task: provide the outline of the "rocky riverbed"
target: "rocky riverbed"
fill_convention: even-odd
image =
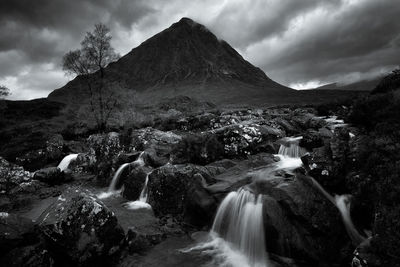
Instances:
[[[363,138],[357,129],[336,117],[320,117],[313,108],[268,108],[205,112],[175,117],[167,122],[139,129],[132,128],[66,140],[59,134],[50,137],[45,147],[27,152],[11,162],[1,157],[0,202],[0,236],[1,262],[11,266],[200,266],[219,266],[224,263],[218,255],[207,250],[190,249],[206,242],[218,208],[227,194],[242,188],[262,197],[262,215],[265,244],[270,266],[347,266],[352,262],[355,246],[348,236],[339,211],[315,186],[310,176],[331,194],[346,193],[346,180],[358,175],[354,155]],[[294,163],[277,156],[280,146],[290,148],[291,143],[287,137],[298,137],[297,147],[303,157]],[[50,162],[77,153],[63,170]],[[113,192],[107,187],[114,178],[116,188]],[[117,169],[123,164],[127,166],[116,175]]]

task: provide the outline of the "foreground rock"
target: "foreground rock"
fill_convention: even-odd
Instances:
[[[204,168],[198,168],[194,165],[168,165],[155,169],[150,175],[148,184],[149,196],[149,202],[157,215],[163,215],[170,214],[183,220],[188,223],[199,226],[203,226],[211,223],[217,205],[214,198],[205,190],[204,186],[206,182],[205,178],[207,170]]]
[[[57,167],[49,167],[36,171],[34,174],[33,178],[42,182],[52,185],[60,184],[69,181],[71,178],[71,176],[67,175],[63,172]]]
[[[320,261],[330,263],[340,261],[341,254],[338,251],[349,243],[339,212],[334,205],[322,196],[309,180],[309,178],[297,173],[295,177],[271,177],[267,180],[261,181],[251,185],[250,187],[254,192],[263,194],[263,202],[264,224],[267,247],[268,251],[282,256],[316,263]]]
[[[65,263],[78,266],[89,266],[98,265],[103,266],[112,263],[120,249],[121,243],[124,237],[124,233],[122,229],[119,225],[116,216],[102,204],[86,193],[71,189],[70,191],[65,193],[42,214],[38,221],[40,231],[44,236],[47,246],[55,256],[56,260]]]

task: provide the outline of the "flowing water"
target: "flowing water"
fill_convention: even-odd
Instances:
[[[314,185],[331,203],[337,207],[340,213],[345,226],[347,232],[354,245],[357,245],[366,239],[356,230],[356,229],[351,219],[350,212],[350,195],[337,195],[334,197],[329,194],[313,177],[309,177]],[[300,157],[305,153],[305,150],[299,147],[298,143],[302,137],[297,137],[295,138],[287,138],[282,141],[286,141],[286,145],[281,145],[279,152],[281,161],[277,163],[278,168],[283,168],[287,169],[294,168],[301,166],[301,161]],[[335,117],[328,122],[335,123],[343,123],[343,121],[339,120]]]
[[[214,258],[214,262],[210,264],[214,266],[254,267],[265,267],[269,266],[265,243],[263,219],[263,213],[262,195],[256,196],[248,190],[241,188],[238,191],[229,193],[222,202],[219,207],[210,233],[210,240],[197,246],[185,251],[185,252],[194,251],[199,251]]]
[[[117,187],[121,175],[124,170],[131,165],[144,166],[144,161],[143,157],[144,153],[142,151],[138,158],[134,161],[130,163],[125,163],[120,166],[115,173],[112,179],[108,189],[107,192],[103,192],[99,194],[98,193],[98,198],[102,199],[107,198],[113,195],[119,194],[122,191],[117,189]]]
[[[144,185],[142,189],[138,200],[132,201],[131,201],[124,203],[124,206],[125,208],[133,210],[146,208],[144,209],[151,209],[151,205],[147,203],[148,195],[148,190],[147,188],[148,184],[149,176],[151,173],[150,171],[146,176]]]
[[[305,154],[306,150],[298,145],[300,141],[303,137],[301,136],[299,137],[286,137],[281,140],[284,143],[280,146],[278,154],[281,155],[293,158],[299,158]]]
[[[357,230],[354,225],[352,221],[350,213],[351,195],[335,195],[335,197],[331,196],[313,177],[309,177],[313,184],[331,203],[337,207],[340,213],[347,232],[354,246],[356,246],[363,242],[366,238],[361,235]]]
[[[362,243],[366,238],[361,235],[360,234],[356,229],[351,219],[350,212],[350,207],[351,203],[350,199],[351,195],[339,195],[341,196],[336,195],[335,197],[335,201],[336,205],[340,212],[347,232],[349,236],[352,241],[353,245],[357,246],[358,245]]]
[[[65,156],[59,164],[58,167],[61,171],[65,171],[69,166],[71,162],[76,160],[78,156],[78,154],[70,154],[66,156]]]

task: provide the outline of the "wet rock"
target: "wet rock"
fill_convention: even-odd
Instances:
[[[173,164],[178,164],[191,163],[204,165],[219,159],[223,158],[224,152],[224,148],[223,144],[219,141],[215,135],[208,133],[201,133],[199,134],[188,134],[182,138],[182,140],[178,143],[173,151],[171,158]]]
[[[71,189],[59,197],[40,217],[38,221],[40,231],[44,238],[48,247],[56,257],[56,261],[64,261],[77,266],[88,266],[99,265],[104,266],[111,263],[119,250],[124,233],[115,216],[111,211],[100,202],[93,197],[76,189]]]
[[[20,247],[32,244],[38,241],[38,237],[34,230],[34,225],[32,221],[14,214],[12,214],[5,212],[0,212],[0,251],[5,253],[17,247]]]
[[[381,261],[374,252],[371,246],[371,239],[367,239],[356,248],[353,254],[353,258],[351,264],[352,267],[374,267],[383,266]]]
[[[152,170],[146,167],[137,166],[129,169],[127,174],[126,175],[123,179],[123,183],[124,187],[123,194],[124,197],[130,200],[135,200],[139,199],[139,197],[143,188],[147,174]]]
[[[321,261],[322,258],[327,263],[337,262],[339,255],[338,251],[347,241],[347,236],[342,223],[339,213],[334,206],[326,199],[308,182],[307,177],[297,174],[295,179],[276,178],[272,180],[257,183],[253,190],[264,195],[263,199],[264,227],[268,251],[282,256],[314,262]]]
[[[324,140],[321,136],[318,131],[310,129],[303,133],[302,136],[303,138],[300,140],[299,145],[302,147],[306,148],[307,150],[311,150],[315,148],[320,147],[324,145]]]
[[[127,244],[128,249],[130,253],[139,252],[140,252],[149,248],[159,243],[165,238],[165,234],[159,231],[146,233],[144,232],[138,231],[134,228],[129,228],[125,238],[125,241]]]
[[[249,124],[245,125],[241,124],[234,125],[216,130],[215,133],[220,137],[218,137],[224,145],[225,155],[228,157],[234,157],[255,154],[259,152],[274,152],[275,150],[272,142],[276,140],[277,137],[283,136],[284,133],[279,129],[267,126],[255,124]]]
[[[164,157],[169,158],[169,154],[173,149],[176,144],[181,140],[181,136],[169,131],[162,131],[150,127],[138,130],[132,132],[131,150],[141,151],[146,150],[151,148],[154,149],[159,157]]]
[[[33,179],[46,183],[50,185],[60,184],[69,181],[66,179],[68,179],[72,178],[67,176],[57,167],[50,167],[43,169],[39,170],[34,173]]]
[[[33,174],[28,171],[25,171],[23,167],[13,164],[5,160],[4,158],[0,157],[0,192],[7,193],[9,193],[17,187],[24,183],[30,182]]]
[[[19,247],[12,250],[1,258],[0,259],[4,266],[15,267],[50,267],[57,266],[53,258],[48,251],[41,243],[38,243],[33,245],[23,247]]]
[[[166,165],[155,170],[150,174],[148,187],[149,191],[149,202],[153,208],[154,212],[158,215],[172,214],[173,216],[181,218],[190,224],[203,225],[211,221],[216,208],[216,204],[213,198],[204,188],[204,183],[200,175],[194,175],[201,173],[192,165]]]
[[[119,166],[116,162],[119,154],[122,153],[123,149],[120,143],[119,134],[115,132],[111,132],[106,134],[95,134],[88,137],[87,143],[90,148],[89,156],[95,159],[93,163],[91,168],[96,175],[99,183],[103,185],[108,185],[110,181],[113,174]]]
[[[62,159],[64,155],[63,150],[64,141],[61,135],[56,134],[50,137],[46,142],[44,147],[42,148],[30,151],[22,155],[19,155],[16,159],[16,163],[22,166],[26,169],[30,171],[34,171],[49,165],[50,164],[55,165]]]

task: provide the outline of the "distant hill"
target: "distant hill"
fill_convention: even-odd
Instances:
[[[378,77],[371,80],[364,80],[344,85],[339,83],[333,83],[322,86],[315,88],[316,89],[336,90],[355,91],[371,91],[375,88],[382,78],[383,77]]]
[[[204,101],[209,101],[215,103],[250,103],[254,101],[280,99],[296,91],[272,81],[261,69],[254,66],[247,61],[225,41],[219,39],[203,25],[199,24],[188,18],[182,18],[179,22],[175,23],[170,27],[147,40],[117,61],[109,65],[106,70],[106,76],[109,82],[114,84],[119,93],[136,91],[144,99],[153,101],[157,99],[174,97],[184,95]],[[80,76],[48,95],[48,99],[63,102],[82,102],[87,97],[85,86]]]

